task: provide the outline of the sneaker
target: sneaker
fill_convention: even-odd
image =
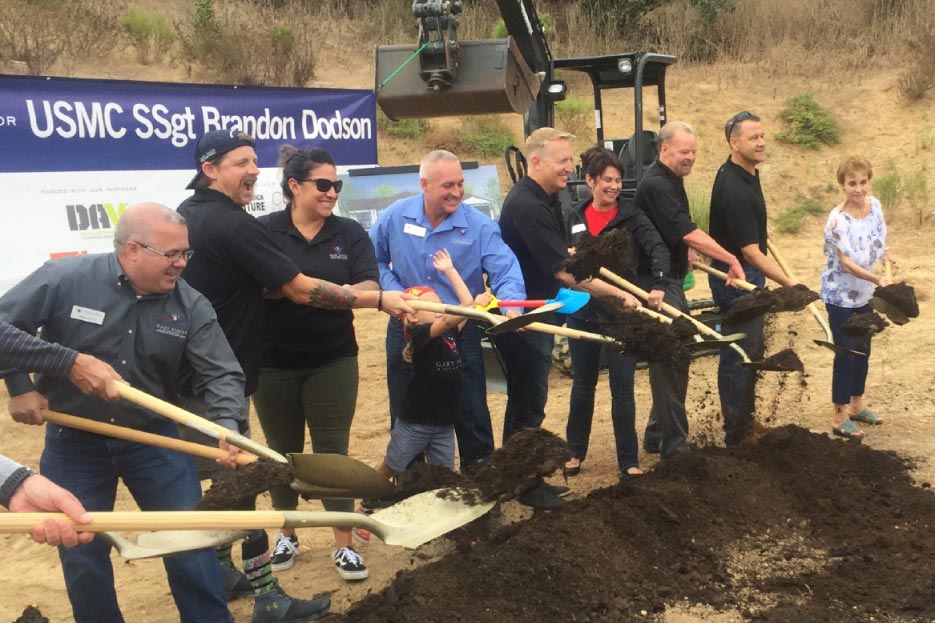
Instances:
[[[355,537],[356,537],[361,541],[366,543],[370,541],[371,533],[367,530],[363,528],[358,527],[354,527],[352,531]],[[372,512],[368,510],[362,506],[357,508],[356,513],[364,515],[368,515]]]
[[[364,559],[350,546],[347,546],[335,551],[332,555],[337,572],[346,580],[361,580],[366,579],[369,575],[369,571],[364,563]]]
[[[242,597],[252,596],[254,592],[253,586],[245,574],[233,567],[227,564],[221,564],[220,569],[222,584],[225,595],[227,601],[232,601]]]
[[[551,510],[563,506],[566,502],[554,492],[552,487],[544,483],[540,483],[518,495],[516,499],[520,504],[539,510]]]
[[[295,559],[299,553],[297,537],[294,535],[287,537],[281,533],[278,533],[276,543],[270,558],[272,571],[280,571],[290,569],[294,564]]]
[[[544,485],[551,489],[554,494],[559,497],[563,498],[571,494],[571,489],[567,486],[557,485],[553,485],[546,483]]]
[[[308,600],[295,599],[287,595],[277,583],[271,590],[256,597],[251,623],[300,623],[320,618],[329,612],[331,603],[330,597],[326,595]]]

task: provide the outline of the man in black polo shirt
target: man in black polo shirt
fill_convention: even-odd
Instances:
[[[781,285],[794,285],[794,281],[787,277],[773,259],[767,256],[767,216],[765,200],[761,189],[757,165],[766,159],[764,129],[759,117],[745,110],[731,118],[725,126],[725,134],[732,154],[718,171],[712,190],[710,209],[710,230],[712,237],[741,261],[746,280],[762,287],[767,276]],[[726,445],[736,445],[751,433],[755,399],[756,372],[739,365],[740,356],[730,349],[722,347],[718,371],[718,383]],[[744,332],[747,337],[739,343],[752,359],[761,359],[763,354],[763,318],[759,317],[745,323],[733,325],[724,322],[723,333]],[[734,300],[746,292],[728,286],[716,277],[708,276],[714,299],[723,315],[729,312]],[[724,264],[716,261],[711,265],[723,270]]]
[[[683,178],[691,173],[697,150],[697,138],[692,127],[685,122],[671,121],[660,130],[660,152],[658,160],[647,169],[640,181],[634,201],[637,207],[644,211],[656,227],[669,250],[671,259],[671,269],[663,301],[688,314],[689,308],[683,289],[684,278],[689,269],[689,248],[723,262],[728,266],[731,277],[743,278],[744,274],[738,260],[692,222]],[[674,365],[669,362],[650,362],[650,381],[653,399],[652,407],[644,435],[643,446],[647,452],[660,453],[663,460],[687,449],[688,422],[685,407],[688,378],[688,363]],[[661,301],[650,300],[650,305],[661,309]]]
[[[276,244],[265,227],[242,209],[252,200],[255,183],[259,173],[253,139],[247,134],[232,129],[207,132],[196,144],[194,154],[197,173],[187,187],[196,191],[177,208],[188,222],[190,244],[195,253],[182,274],[188,283],[207,297],[214,307],[220,324],[246,376],[245,395],[250,396],[256,390],[263,347],[264,291],[280,294],[296,303],[329,309],[374,307],[395,315],[411,312],[401,292],[357,291],[303,275],[296,265]],[[257,598],[251,623],[310,620],[327,614],[330,602],[328,598],[301,600],[291,598],[274,583],[270,570],[268,536],[264,530],[255,530],[243,542],[244,569]],[[183,402],[191,411],[199,411],[198,391],[190,386]],[[225,573],[229,575],[230,550],[220,549],[219,553]],[[251,509],[256,505],[252,498],[244,504]],[[214,475],[207,469],[202,469],[203,478]],[[182,387],[186,386],[184,369]]]
[[[570,134],[546,127],[535,131],[526,139],[526,149],[529,165],[528,175],[516,183],[505,198],[499,222],[503,239],[519,260],[529,299],[553,299],[562,285],[578,287],[594,295],[616,299],[622,307],[634,308],[640,305],[636,298],[597,278],[576,285],[574,278],[558,266],[568,255],[568,245],[557,193],[567,185],[568,176],[573,170],[574,158]],[[506,368],[508,398],[505,414],[503,441],[520,429],[539,427],[544,420],[553,340],[552,335],[531,331],[502,334],[495,342]],[[521,503],[537,508],[548,509],[560,506],[563,502],[549,485],[541,483],[517,497]]]

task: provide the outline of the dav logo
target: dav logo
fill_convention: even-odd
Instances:
[[[332,253],[328,256],[333,260],[348,260],[348,255],[344,251],[343,247],[339,245],[332,246]]]

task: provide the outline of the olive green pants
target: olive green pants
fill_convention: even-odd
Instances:
[[[281,454],[303,453],[305,445],[305,428],[308,428],[313,453],[347,454],[351,426],[356,406],[359,376],[357,356],[335,360],[325,365],[310,369],[284,369],[262,368],[258,387],[252,398],[268,446]],[[273,507],[277,510],[295,510],[298,502],[298,494],[288,486],[278,485],[270,489]],[[353,512],[355,501],[348,499],[322,501],[326,510]]]

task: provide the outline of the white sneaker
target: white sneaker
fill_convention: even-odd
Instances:
[[[281,533],[278,533],[276,543],[270,557],[271,567],[273,571],[280,571],[290,569],[294,564],[295,559],[299,553],[297,537],[294,535],[287,537]]]
[[[366,579],[369,575],[369,571],[364,563],[364,559],[351,546],[347,546],[335,551],[332,555],[337,572],[346,580],[361,580]]]

